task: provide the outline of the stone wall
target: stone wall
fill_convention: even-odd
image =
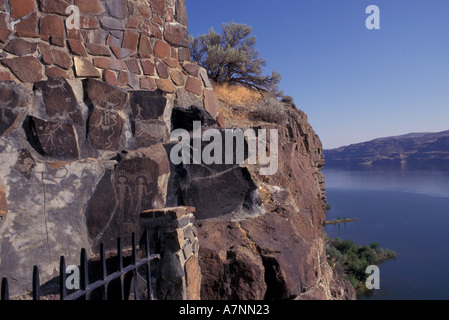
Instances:
[[[198,261],[199,249],[199,242],[197,236],[198,232],[194,224],[194,215],[195,209],[190,207],[178,207],[143,211],[140,216],[142,220],[142,225],[149,230],[150,242],[153,251],[161,253],[160,265],[155,267],[152,276],[156,278],[155,297],[159,300],[200,300],[201,274]]]
[[[180,97],[190,92],[199,100],[203,100],[203,87],[206,86],[205,96],[208,107],[213,109],[214,98],[204,71],[200,70],[197,65],[190,63],[189,40],[185,0],[105,0],[0,0],[0,44],[1,54],[0,81],[10,81],[26,84],[30,87],[36,82],[55,77],[61,77],[69,79],[95,78],[125,89],[140,89],[153,91],[157,88]],[[66,27],[69,15],[65,12],[68,5],[77,5],[80,12],[80,29],[70,29]],[[216,110],[212,110],[212,115],[216,117]]]
[[[42,284],[57,275],[59,256],[65,254],[68,264],[78,264],[79,250],[84,247],[91,256],[97,251],[101,242],[108,248],[113,250],[117,236],[129,237],[131,232],[141,233],[140,211],[166,207],[171,170],[167,151],[173,107],[188,108],[192,105],[207,109],[214,118],[218,117],[217,98],[207,77],[206,71],[190,61],[185,0],[0,0],[0,277],[16,278],[9,288],[12,296],[29,291],[31,287],[30,273],[34,264],[40,267]],[[80,29],[68,29],[66,7],[74,4],[80,9]]]

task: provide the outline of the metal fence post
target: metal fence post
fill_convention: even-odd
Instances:
[[[34,266],[33,269],[33,280],[32,284],[33,296],[33,300],[40,300],[40,287],[39,272],[39,268],[36,266]]]
[[[134,298],[135,300],[139,300],[139,296],[138,279],[138,271],[136,267],[133,271],[134,289]],[[137,256],[136,241],[136,237],[135,233],[132,233],[132,263],[133,265],[137,265]]]
[[[8,282],[7,278],[2,278],[1,287],[1,300],[9,300],[9,289]]]
[[[80,258],[80,289],[83,290],[83,291],[87,289],[88,285],[88,273],[87,254],[85,248],[82,248]],[[89,297],[89,296],[86,292],[86,295],[84,296],[87,301]]]
[[[62,256],[60,258],[60,266],[59,270],[60,274],[59,280],[60,290],[60,300],[65,300],[66,296],[67,296],[66,279],[66,269],[65,258],[66,257]]]
[[[117,254],[119,262],[118,270],[120,274],[120,286],[121,300],[124,300],[124,275],[122,274],[123,270],[123,261],[122,246],[122,242],[120,236],[117,240]]]
[[[101,279],[90,284],[89,279],[87,254],[85,248],[81,249],[80,260],[80,278],[79,280],[80,288],[72,293],[68,295],[66,283],[67,282],[66,265],[65,257],[60,255],[59,268],[59,288],[60,300],[73,300],[82,299],[89,300],[92,292],[98,289],[102,290],[102,299],[108,300],[108,287],[111,282],[115,280],[120,280],[120,296],[121,300],[125,300],[125,276],[132,272],[133,276],[134,294],[135,300],[139,300],[139,268],[145,267],[146,269],[148,300],[151,300],[151,260],[160,258],[159,254],[150,255],[150,250],[148,230],[145,230],[144,237],[145,252],[143,257],[137,262],[137,251],[136,234],[132,233],[132,249],[131,264],[124,267],[123,262],[123,254],[121,237],[117,238],[117,247],[118,271],[108,275],[105,248],[103,244],[100,245]],[[40,287],[39,270],[38,266],[34,266],[32,277],[32,300],[40,300]],[[9,289],[8,280],[6,277],[1,279],[1,300],[9,300]],[[138,250],[143,250],[140,246]]]

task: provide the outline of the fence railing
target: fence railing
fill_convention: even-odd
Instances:
[[[107,263],[104,245],[100,244],[100,279],[92,283],[89,283],[89,278],[87,254],[85,248],[81,249],[80,260],[80,278],[79,289],[68,294],[66,283],[67,279],[65,257],[60,256],[59,279],[59,292],[60,300],[75,300],[82,299],[89,300],[92,293],[96,290],[101,290],[101,299],[108,300],[108,287],[111,282],[115,280],[119,280],[120,299],[125,301],[125,276],[132,272],[133,292],[135,300],[140,300],[139,289],[139,280],[138,271],[141,267],[145,268],[144,274],[146,282],[147,299],[152,300],[151,273],[151,269],[150,264],[152,260],[161,258],[159,254],[150,254],[149,236],[147,230],[144,231],[144,241],[145,251],[143,257],[138,262],[137,257],[137,251],[136,236],[134,232],[132,235],[132,247],[131,264],[124,267],[123,262],[123,258],[122,241],[120,237],[117,240],[117,252],[118,264],[117,271],[107,275]],[[40,300],[40,289],[39,268],[34,265],[32,275],[32,300]],[[9,287],[8,280],[6,277],[1,280],[1,300],[9,300]]]

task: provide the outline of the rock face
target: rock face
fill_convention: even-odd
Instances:
[[[78,265],[80,248],[84,248],[92,259],[102,242],[108,251],[115,249],[117,237],[129,238],[131,232],[140,233],[145,224],[141,212],[171,212],[170,207],[196,207],[195,215],[191,211],[162,227],[165,233],[155,240],[165,239],[160,247],[170,253],[164,256],[156,273],[164,285],[158,295],[164,299],[233,299],[334,298],[351,297],[351,291],[344,292],[345,282],[335,276],[326,262],[322,234],[325,217],[324,179],[320,171],[323,164],[320,143],[302,112],[292,110],[289,122],[280,129],[280,163],[277,175],[263,178],[258,175],[257,167],[234,164],[174,164],[170,156],[177,143],[169,139],[174,129],[193,130],[192,121],[202,121],[202,131],[213,128],[217,141],[225,135],[218,99],[204,69],[190,61],[185,0],[76,0],[0,1],[0,275],[17,280],[9,286],[12,297],[30,292],[32,266],[39,266],[41,283],[50,284],[58,272],[59,257],[64,254],[67,265]],[[80,10],[80,29],[68,29],[66,6],[76,4]],[[262,128],[271,128],[266,124],[253,124]],[[170,223],[175,223],[178,231],[173,231]],[[204,140],[200,149],[208,148]],[[183,288],[180,293],[172,288]]]
[[[343,280],[330,268],[326,260],[323,235],[323,224],[325,220],[325,206],[326,200],[323,176],[321,170],[324,163],[321,143],[307,121],[305,114],[297,110],[289,110],[289,122],[279,127],[279,170],[276,175],[261,177],[250,165],[248,175],[253,183],[258,186],[258,195],[261,199],[263,212],[256,215],[238,216],[234,207],[229,210],[235,213],[229,217],[221,215],[220,219],[204,219],[197,222],[200,242],[200,264],[203,274],[202,299],[340,299],[355,298],[354,290],[347,281]],[[221,181],[220,185],[239,185],[235,177],[229,177],[227,182]],[[208,212],[217,212],[223,208],[215,203],[215,209]],[[190,188],[192,192],[200,188],[193,184]],[[224,187],[219,189],[223,192],[229,194]],[[261,124],[268,129],[273,125]],[[207,185],[208,190],[214,189]],[[334,281],[340,281],[337,286]],[[242,207],[247,207],[243,202]]]

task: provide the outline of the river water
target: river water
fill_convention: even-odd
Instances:
[[[360,297],[360,299],[405,300],[449,300],[449,170],[445,168],[420,169],[400,168],[385,168],[345,169],[326,168],[323,172],[326,178],[326,186],[328,201],[332,208],[327,213],[329,221],[338,217],[358,218],[357,222],[325,226],[325,232],[332,238],[340,237],[344,240],[348,239],[360,245],[378,242],[382,247],[397,251],[397,258],[380,264],[380,290],[372,290],[369,296]]]

